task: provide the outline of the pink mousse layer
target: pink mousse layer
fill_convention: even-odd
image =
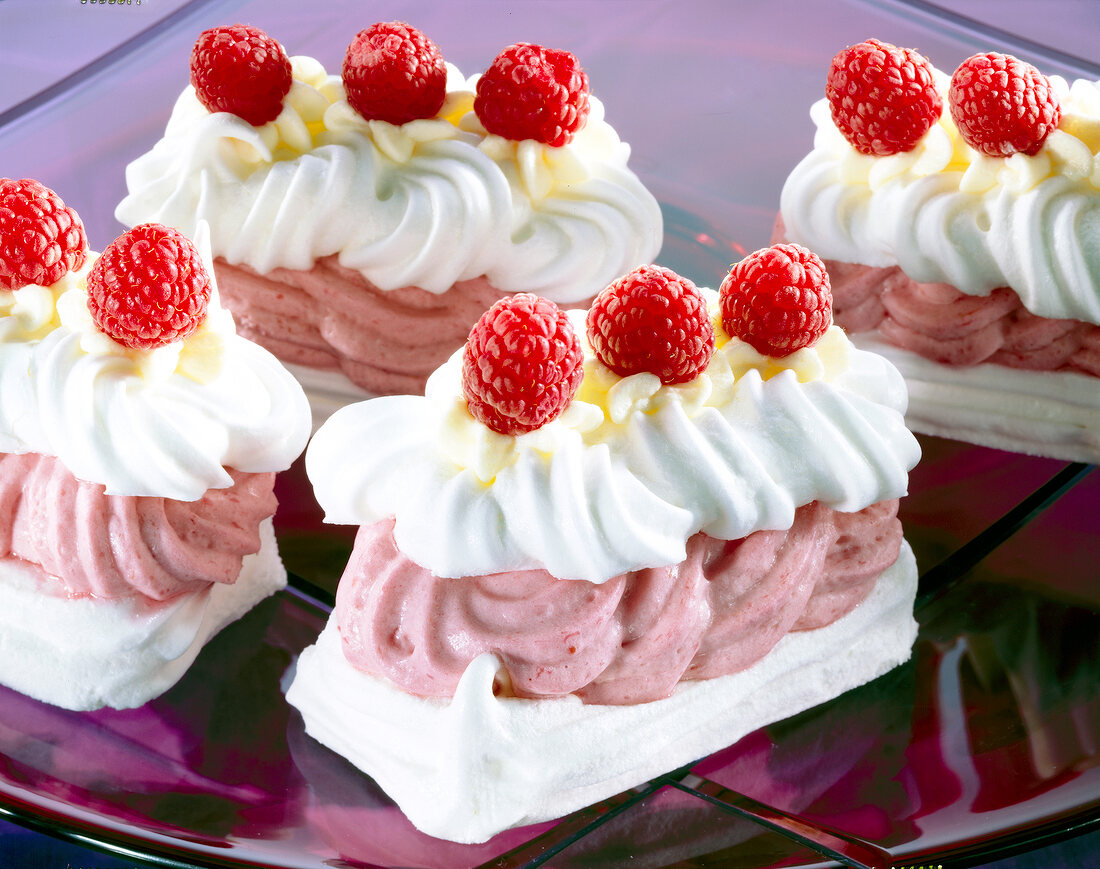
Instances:
[[[1038,317],[1026,309],[1013,289],[1001,287],[982,297],[965,294],[949,284],[919,283],[909,278],[899,267],[882,268],[825,260],[832,288],[834,321],[850,333],[877,331],[886,341],[936,362],[956,366],[971,366],[986,362],[1022,369],[1045,371],[1071,371],[1100,378],[1100,326],[1075,320]],[[781,220],[777,222],[772,242],[784,240],[784,230]]]
[[[20,455],[0,454],[0,558],[19,559],[42,569],[45,590],[61,595],[121,598],[141,595],[159,601],[218,582],[232,584],[240,573],[243,556],[260,551],[259,522],[275,513],[274,474],[230,472],[235,483],[229,488],[208,490],[199,501],[187,502],[161,498],[106,495],[103,486],[76,479],[59,460],[33,453]]]
[[[823,627],[849,612],[870,592],[878,575],[897,559],[902,539],[896,500],[880,502],[859,513],[839,513],[814,502],[799,509],[790,530],[757,532],[741,540],[724,541],[699,532],[687,541],[687,558],[679,564],[630,572],[601,584],[557,579],[541,569],[455,579],[440,578],[409,560],[394,544],[392,518],[361,528],[338,590],[335,612],[346,658],[358,670],[385,677],[410,694],[451,697],[469,662],[486,651],[498,655],[507,674],[499,691],[528,699],[576,694],[587,704],[632,704],[667,697],[681,680],[711,678],[745,669],[764,656],[788,632]]]
[[[375,394],[422,393],[428,376],[465,342],[469,332],[483,312],[504,294],[483,277],[456,283],[444,293],[433,293],[414,286],[385,291],[363,278],[359,272],[340,266],[335,255],[319,259],[310,271],[277,268],[263,275],[244,265],[231,265],[219,257],[214,264],[222,300],[233,313],[241,334],[265,347],[283,361],[319,369],[338,370],[363,389]]]

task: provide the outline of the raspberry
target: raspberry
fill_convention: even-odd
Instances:
[[[706,301],[693,283],[668,269],[653,265],[638,268],[612,283],[598,295],[588,313],[586,322],[588,339],[599,360],[622,377],[645,371],[657,375],[664,384],[684,383],[693,379],[706,368],[714,351],[714,335]]]
[[[844,49],[834,56],[829,71],[825,90],[834,123],[853,147],[862,154],[884,156],[911,150],[942,114],[942,99],[935,86],[932,67],[926,59],[915,51],[872,39]]]
[[[553,302],[529,293],[520,293],[499,300],[480,318],[471,331],[463,352],[463,387],[471,415],[495,431],[508,435],[521,434],[538,428],[557,417],[570,402],[583,377],[581,344],[565,314]]]
[[[210,278],[195,246],[178,231],[159,224],[138,225],[112,242],[94,264],[88,275],[88,309],[100,330],[125,346],[136,349],[150,349],[184,339],[196,330],[205,317],[211,292]]]
[[[257,27],[238,24],[212,28],[201,33],[192,51],[190,62],[190,80],[202,105],[212,112],[229,112],[258,127],[274,119],[281,113],[283,100],[292,85],[291,65],[281,45]]]
[[[575,56],[567,51],[548,49],[538,45],[519,43],[504,49],[477,82],[474,110],[487,132],[513,140],[534,139],[554,147],[565,146],[585,123],[590,109],[588,79]]]
[[[31,284],[50,286],[71,270],[80,268],[84,264],[88,247],[84,227],[77,213],[63,202],[55,192],[33,179],[14,180],[3,177],[0,181],[0,289],[12,290]]]
[[[431,118],[438,114],[446,95],[446,67],[442,56],[436,45],[420,31],[402,22],[376,23],[359,33],[348,46],[342,68],[342,74],[348,102],[365,120],[381,120],[398,125],[418,119]]]
[[[778,244],[753,252],[733,266],[720,287],[720,305],[723,326],[727,333],[748,343],[759,353],[774,357],[782,357],[815,343],[831,325],[832,296],[829,278],[823,263],[816,254],[798,244]]]
[[[1061,116],[1061,108],[1049,80],[1033,66],[1010,55],[988,53],[971,56],[953,72],[948,94],[949,110],[963,140],[974,149],[989,156],[1008,156],[1017,152],[1032,156],[1038,152],[1050,132],[1058,126]]]

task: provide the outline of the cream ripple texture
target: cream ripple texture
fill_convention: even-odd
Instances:
[[[398,126],[360,119],[344,98],[342,83],[309,57],[292,57],[294,81],[278,119],[258,128],[230,114],[207,112],[189,85],[178,98],[162,139],[127,167],[127,193],[115,214],[126,225],[155,220],[191,233],[200,219],[211,224],[214,256],[264,273],[277,268],[308,270],[316,260],[332,255],[383,290],[411,286],[441,294],[457,281],[484,276],[501,292],[533,291],[563,303],[585,300],[623,272],[654,257],[661,245],[662,223],[658,203],[626,165],[630,150],[603,118],[603,107],[596,98],[587,124],[567,147],[553,149],[532,141],[515,143],[484,133],[472,111],[474,82],[449,67],[448,96],[439,117]]]
[[[210,583],[201,589],[156,602],[141,596],[113,599],[44,594],[42,571],[18,559],[0,560],[0,630],[4,653],[0,657],[0,683],[41,701],[73,710],[91,710],[106,706],[123,709],[141,706],[176,683],[211,637],[286,584],[286,572],[280,560],[270,518],[260,524],[261,551],[244,557],[240,571],[233,583]]]
[[[7,518],[2,531],[5,558],[0,562],[0,635],[5,653],[0,661],[0,683],[44,701],[74,710],[143,705],[178,680],[210,636],[286,583],[272,528],[274,472],[287,468],[304,447],[310,431],[309,407],[301,387],[271,354],[236,335],[232,317],[221,308],[215,284],[205,322],[187,339],[151,350],[124,348],[96,329],[87,308],[87,277],[94,254],[85,266],[50,287],[26,286],[0,296],[0,447]],[[201,224],[197,244],[212,275],[209,251]]]
[[[963,143],[946,107],[947,76],[936,70],[937,84],[945,96],[943,115],[911,152],[885,157],[862,156],[849,145],[832,121],[826,100],[815,103],[810,112],[816,128],[813,150],[791,172],[781,193],[781,211],[789,240],[808,246],[823,258],[872,266],[900,265],[907,275],[920,283],[947,283],[970,295],[986,295],[997,287],[1008,286],[1016,292],[1027,309],[1037,315],[1100,324],[1100,170],[1100,84],[1049,77],[1064,109],[1062,122],[1035,156],[1016,154],[1006,158],[981,155]]]
[[[248,473],[285,470],[304,447],[310,431],[309,405],[300,386],[271,354],[236,334],[231,316],[218,303],[216,288],[205,323],[189,339],[151,351],[129,351],[97,332],[86,312],[86,270],[51,288],[27,287],[12,292],[8,316],[0,322],[0,453],[37,453],[57,457],[79,479],[104,485],[108,494],[196,500],[209,488],[226,488],[233,483],[226,466]],[[27,306],[22,295],[36,298],[36,320],[18,316]],[[48,295],[54,304],[40,303]]]
[[[431,375],[425,395],[378,398],[340,409],[320,428],[306,452],[306,468],[328,521],[363,525],[334,613],[317,644],[302,652],[287,697],[303,714],[307,732],[373,776],[422,831],[456,841],[482,841],[505,828],[559,816],[729,744],[761,724],[793,714],[879,675],[907,658],[914,636],[915,563],[893,516],[920,448],[905,426],[906,388],[894,366],[853,346],[835,326],[814,345],[783,359],[766,358],[722,330],[716,293],[705,289],[717,348],[706,370],[685,385],[664,385],[651,373],[618,377],[597,360],[584,337],[584,311],[568,312],[584,350],[584,380],[566,411],[538,430],[514,437],[496,434],[470,416],[461,389],[459,353]],[[672,645],[692,650],[705,607],[682,588],[705,581],[701,564],[755,531],[760,535],[733,548],[751,563],[767,566],[789,557],[759,601],[719,591],[713,609],[730,623],[695,670],[690,655],[672,675],[634,672],[630,664],[671,631]],[[870,507],[885,521],[859,516],[855,535],[883,560],[841,573],[842,594],[825,579],[820,608],[810,597],[841,534],[818,520],[831,509],[853,514]],[[586,643],[619,645],[609,612],[621,594],[636,647],[604,667],[605,684],[579,685],[573,669],[598,671],[605,657],[584,654]],[[517,638],[548,629],[508,664],[475,635],[478,614]],[[378,637],[393,648],[397,669],[416,658],[428,666],[396,685],[361,659]],[[651,595],[627,593],[624,573],[651,567],[677,584],[675,593],[654,581]],[[435,665],[433,634],[443,624],[459,660],[447,674]],[[524,668],[554,670],[546,684],[522,683]],[[657,623],[650,638],[636,629],[653,618]],[[732,584],[753,571],[731,568]],[[560,646],[565,664],[547,664]]]
[[[402,692],[387,681],[355,670],[345,659],[335,621],[330,621],[316,644],[303,651],[286,698],[302,712],[307,732],[371,775],[418,828],[431,835],[456,841],[480,842],[507,828],[559,817],[726,746],[764,724],[795,714],[879,676],[909,658],[917,627],[912,615],[917,573],[912,553],[904,543],[900,559],[879,577],[870,595],[853,612],[822,628],[787,634],[764,659],[746,670],[719,678],[682,683],[669,698],[628,706],[586,705],[577,696],[534,701],[493,694],[500,662],[487,652],[470,663],[452,699],[422,698]]]
[[[442,577],[458,577],[543,567],[556,577],[601,582],[627,571],[684,561],[686,541],[696,532],[731,541],[758,530],[790,528],[797,508],[812,501],[849,513],[906,494],[907,473],[919,457],[919,446],[905,426],[906,388],[896,369],[880,357],[852,347],[841,330],[833,328],[816,348],[786,362],[803,368],[775,370],[776,361],[759,356],[741,341],[724,339],[706,372],[685,387],[664,387],[650,374],[616,378],[586,348],[585,381],[564,415],[535,432],[516,437],[498,436],[469,417],[461,391],[460,352],[431,376],[425,396],[390,396],[342,408],[317,432],[306,452],[306,467],[328,522],[361,525],[396,516],[394,537],[403,554]],[[577,330],[583,335],[583,312],[571,312]],[[717,298],[708,291],[714,312]]]

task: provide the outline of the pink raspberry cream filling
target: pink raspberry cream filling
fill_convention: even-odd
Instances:
[[[157,602],[204,588],[214,582],[230,584],[237,580],[244,557],[260,550],[259,522],[275,513],[274,474],[231,471],[233,486],[209,490],[194,503],[163,498],[107,495],[102,485],[79,480],[56,458],[29,453],[0,455],[0,558],[20,561],[40,569],[43,591],[60,596],[118,599],[140,596]]]
[[[471,329],[485,310],[507,293],[495,288],[484,276],[458,282],[441,294],[412,286],[383,291],[356,271],[340,265],[335,255],[319,259],[310,270],[275,269],[263,275],[244,265],[233,265],[220,258],[215,261],[215,270],[223,303],[233,312],[240,334],[266,348],[284,362],[322,370],[337,370],[358,386],[373,394],[422,393],[428,376],[464,344]]]
[[[1036,316],[1023,307],[1017,294],[1007,287],[995,289],[986,297],[969,296],[946,284],[922,284],[909,279],[899,268],[875,268],[843,263],[825,262],[832,278],[835,321],[851,333],[876,329],[889,343],[937,362],[955,366],[970,366],[987,362],[1020,369],[1040,371],[1072,371],[1100,378],[1100,326],[1069,319],[1053,319]]]
[[[699,532],[686,542],[687,557],[679,564],[630,572],[601,583],[558,579],[541,569],[459,578],[441,578],[412,562],[394,544],[392,518],[362,527],[338,590],[335,613],[346,659],[358,670],[385,678],[410,694],[443,698],[452,696],[467,665],[480,654],[491,651],[502,661],[497,693],[531,699],[576,694],[584,703],[626,705],[670,696],[680,681],[711,678],[745,669],[766,655],[785,634],[826,626],[849,612],[869,594],[879,574],[897,559],[903,537],[895,500],[888,499],[857,513],[840,513],[814,502],[797,510],[792,528],[782,531],[759,531],[739,540],[720,540]]]
[[[1100,326],[1071,319],[1052,319],[1038,316],[1025,309],[1016,292],[1007,287],[996,288],[986,296],[969,295],[948,284],[915,282],[898,267],[882,268],[825,260],[832,287],[834,321],[851,334],[875,331],[887,342],[933,361],[952,366],[972,366],[987,362],[1014,368],[1038,371],[1069,371],[1100,378]],[[781,218],[776,224],[772,239],[781,240],[786,233]]]

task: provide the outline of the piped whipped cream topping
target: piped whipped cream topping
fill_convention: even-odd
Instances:
[[[781,209],[789,240],[806,245],[824,258],[879,267],[898,265],[913,279],[923,283],[949,283],[967,294],[983,296],[999,286],[1012,287],[1031,312],[1044,317],[1076,319],[1100,324],[1100,204],[1100,83],[1049,76],[1062,108],[1062,119],[1037,154],[990,158],[964,143],[946,106],[950,77],[934,69],[937,86],[944,100],[944,112],[912,151],[881,157],[859,154],[832,122],[826,99],[814,103],[810,113],[816,128],[813,149],[794,169],[782,189]]]
[[[26,287],[12,292],[15,298],[0,325],[0,452],[20,454],[30,452],[58,457],[77,478],[104,485],[107,494],[162,497],[188,501],[199,499],[207,489],[229,487],[233,482],[225,466],[249,473],[284,470],[303,449],[311,428],[308,403],[299,385],[271,354],[236,334],[232,316],[220,306],[215,284],[205,322],[187,339],[149,351],[126,348],[97,330],[87,310],[87,274],[98,255],[91,254],[85,268],[65,276],[53,287]],[[196,242],[212,275],[208,245],[202,232]]]
[[[514,437],[496,434],[470,416],[461,390],[461,351],[430,377],[425,395],[379,398],[340,409],[316,434],[306,454],[307,471],[329,522],[363,525],[395,515],[394,539],[405,554],[440,577],[456,577],[542,567],[558,578],[601,582],[626,571],[682,562],[688,537],[700,530],[720,539],[737,539],[757,530],[790,528],[796,508],[815,500],[849,513],[906,492],[908,471],[919,458],[919,448],[903,421],[907,393],[898,371],[879,357],[857,350],[835,326],[815,346],[781,361],[764,357],[722,331],[718,323],[715,355],[706,371],[687,385],[663,386],[648,373],[620,378],[600,363],[584,341],[586,377],[572,403],[559,417],[536,431]],[[569,312],[582,337],[584,311]],[[708,300],[717,318],[717,294],[707,290]]]
[[[703,287],[714,330],[716,350],[707,368],[689,383],[664,385],[656,375],[647,372],[621,377],[599,361],[586,337],[585,311],[575,310],[567,312],[584,351],[584,378],[573,400],[560,417],[531,432],[517,436],[499,435],[469,414],[461,387],[461,354],[454,354],[429,388],[433,399],[449,405],[440,430],[440,445],[446,455],[460,467],[471,469],[483,483],[490,484],[499,472],[515,462],[525,449],[552,455],[577,437],[586,444],[607,443],[636,415],[653,412],[677,403],[688,417],[694,417],[705,407],[722,408],[732,400],[737,382],[752,370],[765,382],[783,371],[790,371],[800,383],[833,378],[848,367],[851,345],[839,327],[831,327],[817,343],[781,359],[760,354],[750,344],[728,336],[722,326],[717,292]]]
[[[414,285],[439,294],[456,282],[484,275],[502,291],[532,290],[564,304],[588,298],[625,270],[653,259],[661,245],[662,221],[657,202],[627,166],[630,151],[604,119],[603,107],[594,97],[588,122],[569,145],[556,149],[534,142],[515,143],[485,133],[472,110],[477,75],[468,80],[448,64],[448,94],[438,117],[400,125],[364,120],[346,101],[342,82],[310,57],[293,57],[293,82],[278,118],[258,128],[229,113],[209,113],[189,85],[178,98],[161,141],[126,168],[128,192],[115,214],[126,225],[155,220],[192,235],[199,220],[210,222],[215,255],[264,273],[279,267],[306,270],[320,257],[339,254],[340,262],[384,290]]]

